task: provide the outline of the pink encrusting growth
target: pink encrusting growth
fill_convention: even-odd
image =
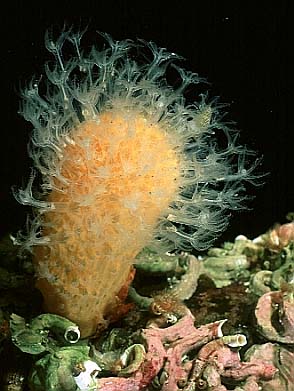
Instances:
[[[46,65],[45,95],[40,93],[38,83],[33,82],[23,92],[22,114],[34,127],[29,150],[34,163],[34,170],[27,187],[15,193],[19,202],[34,207],[34,216],[26,236],[19,234],[14,240],[32,252],[37,276],[37,285],[43,294],[46,310],[65,316],[79,324],[83,335],[93,334],[98,324],[104,322],[107,312],[116,305],[116,296],[126,281],[131,267],[136,261],[136,255],[147,245],[160,253],[176,249],[206,249],[227,224],[228,210],[241,208],[244,180],[253,180],[252,168],[244,168],[246,149],[235,145],[235,134],[220,122],[217,105],[209,105],[202,94],[198,103],[185,104],[184,92],[187,86],[202,81],[198,76],[174,65],[179,57],[151,43],[113,40],[105,34],[107,47],[100,50],[93,47],[89,54],[82,53],[80,45],[81,35],[64,31],[55,43],[47,34],[46,48],[55,55],[55,66]],[[167,81],[167,71],[173,66],[183,82],[173,90]],[[41,195],[34,197],[32,186],[36,171],[42,176]],[[228,145],[223,149],[219,148],[213,138],[216,132],[224,133]],[[63,50],[64,44],[72,46],[75,53],[67,59]],[[148,49],[150,60],[146,60]]]

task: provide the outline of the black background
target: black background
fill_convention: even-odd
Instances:
[[[290,25],[293,15],[290,9],[290,1],[183,1],[174,3],[162,1],[153,2],[143,1],[96,1],[75,2],[71,1],[49,2],[12,1],[7,3],[7,9],[1,15],[1,143],[0,233],[14,232],[24,224],[26,208],[17,204],[12,195],[11,186],[26,183],[31,163],[27,156],[26,146],[31,128],[17,113],[20,99],[18,90],[34,75],[43,74],[43,64],[50,58],[44,46],[44,32],[51,27],[58,33],[64,24],[84,27],[89,24],[85,46],[95,44],[97,30],[107,32],[118,40],[128,38],[150,40],[186,58],[183,66],[208,79],[211,84],[208,88],[210,97],[220,96],[220,102],[229,103],[227,119],[236,121],[237,128],[241,130],[241,141],[257,151],[263,158],[262,172],[269,172],[264,186],[250,191],[255,193],[255,199],[249,203],[251,210],[234,213],[230,226],[221,239],[231,239],[237,234],[242,233],[252,238],[265,230],[275,222],[284,222],[287,212],[294,211],[293,174],[293,144],[290,101],[293,105],[293,74],[289,63],[293,48]]]

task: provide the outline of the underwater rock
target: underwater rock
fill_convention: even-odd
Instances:
[[[263,391],[292,391],[294,388],[294,353],[288,350],[284,347],[280,345],[271,343],[267,343],[262,345],[253,345],[246,351],[245,356],[245,360],[248,361],[261,360],[266,363],[274,365],[277,369],[277,370],[272,379],[266,381],[261,379],[260,386]]]
[[[48,354],[38,360],[35,364],[29,379],[30,389],[33,391],[55,390],[53,391],[76,391],[78,386],[82,386],[77,390],[87,390],[94,389],[96,381],[95,378],[100,369],[98,365],[89,359],[89,347],[85,346],[73,346],[69,347],[62,347],[52,354]]]
[[[185,384],[188,382],[189,371],[191,370],[191,365],[187,362],[185,362],[184,357],[188,352],[200,347],[211,340],[222,336],[221,329],[224,321],[220,321],[198,327],[197,329],[194,325],[194,318],[188,310],[188,314],[178,321],[176,324],[166,328],[159,328],[154,325],[151,325],[142,331],[142,337],[145,341],[146,351],[145,359],[142,363],[139,369],[128,378],[116,377],[110,377],[97,379],[97,390],[102,391],[130,391],[143,390],[149,385],[154,382],[160,385],[162,391],[174,391],[178,389],[178,383]]]
[[[270,249],[274,251],[279,251],[288,246],[291,241],[294,241],[294,223],[292,220],[292,222],[284,224],[283,225],[277,224],[274,229],[269,232],[267,240],[267,244]]]
[[[255,311],[255,315],[259,332],[269,340],[289,344],[294,344],[294,304],[293,293],[289,293],[281,291],[274,291],[265,294],[259,298]]]
[[[221,288],[229,285],[243,278],[249,279],[248,278],[250,274],[247,269],[250,267],[250,263],[247,259],[246,255],[242,254],[238,254],[234,255],[226,255],[215,257],[210,256],[203,261],[203,266],[204,270],[203,273],[213,280],[217,288]]]
[[[231,384],[234,382],[246,382],[254,377],[254,383],[258,386],[260,379],[272,379],[277,369],[271,364],[265,363],[262,359],[248,362],[241,362],[238,350],[232,348],[227,344],[223,338],[212,341],[201,348],[197,356],[195,367],[198,371],[194,371],[193,378],[197,389],[203,389],[217,391],[227,391],[226,384]],[[243,339],[240,345],[243,345]],[[245,390],[249,390],[248,386]]]

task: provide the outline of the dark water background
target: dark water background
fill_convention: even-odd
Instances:
[[[50,58],[44,46],[44,32],[51,27],[58,33],[64,24],[84,27],[89,23],[89,31],[84,45],[92,45],[96,38],[96,30],[108,32],[116,39],[135,38],[144,38],[183,56],[187,59],[183,66],[210,80],[209,95],[222,97],[220,101],[230,104],[228,119],[236,121],[242,131],[240,140],[264,156],[261,171],[270,173],[264,186],[258,189],[249,188],[249,192],[256,195],[255,200],[249,203],[251,210],[234,214],[229,228],[220,240],[231,239],[240,232],[253,238],[277,221],[283,222],[287,212],[294,211],[293,172],[293,127],[292,123],[293,99],[293,74],[289,60],[293,50],[292,26],[293,14],[290,8],[290,1],[271,2],[267,1],[186,1],[180,2],[118,1],[46,2],[12,1],[6,2],[7,9],[2,9],[0,18],[1,40],[1,91],[0,192],[0,233],[14,232],[24,224],[26,208],[18,205],[11,194],[11,185],[22,186],[29,174],[30,161],[27,156],[26,146],[31,128],[17,113],[19,102],[18,90],[34,75],[43,73],[43,63]]]

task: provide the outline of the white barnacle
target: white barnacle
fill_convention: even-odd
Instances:
[[[235,348],[239,348],[245,346],[247,343],[247,339],[245,335],[243,334],[237,334],[235,335],[223,336],[222,339],[223,342],[230,347]]]
[[[84,370],[80,372],[78,376],[74,376],[74,379],[76,384],[81,391],[88,391],[94,389],[97,385],[97,381],[96,379],[98,374],[101,370],[101,369],[98,365],[98,364],[91,360],[87,360],[82,363]]]

